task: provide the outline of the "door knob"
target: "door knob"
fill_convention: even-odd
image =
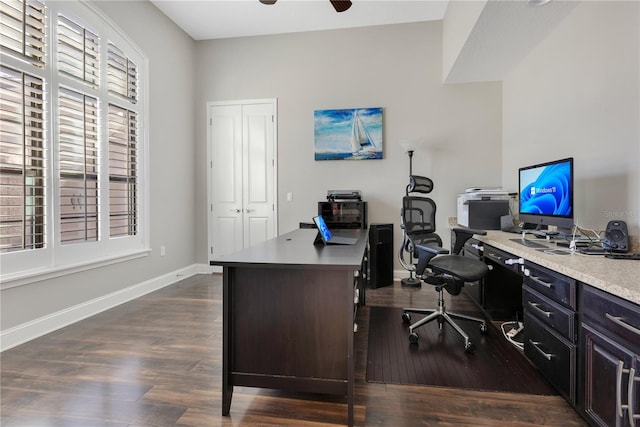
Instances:
[[[245,210],[246,213],[250,213],[255,211],[255,209],[251,209],[247,208]]]

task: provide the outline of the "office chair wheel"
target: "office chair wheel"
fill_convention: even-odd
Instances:
[[[487,334],[488,332],[488,327],[486,323],[481,323],[480,326],[480,330],[482,334]]]
[[[475,350],[475,346],[473,343],[469,342],[468,341],[465,345],[465,352],[470,354],[474,352]]]
[[[405,312],[404,314],[403,312],[402,319],[403,323],[407,323],[406,324],[410,323],[411,319],[411,315],[410,314]]]
[[[414,332],[409,335],[409,340],[411,344],[417,344],[418,342],[419,336],[417,335],[418,334]]]

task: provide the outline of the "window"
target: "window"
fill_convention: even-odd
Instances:
[[[146,61],[143,54],[118,30],[86,3],[36,0],[0,0],[0,49],[2,64],[0,71],[0,250],[3,282],[27,282],[40,275],[58,274],[95,264],[144,255],[148,249],[145,233],[148,211],[144,197],[146,137],[143,83],[146,79]]]

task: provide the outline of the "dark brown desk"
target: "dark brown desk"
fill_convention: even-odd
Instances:
[[[355,245],[313,246],[317,231],[312,229],[299,229],[247,249],[212,260],[209,264],[223,266],[223,347],[222,414],[229,415],[234,385],[281,389],[290,391],[334,394],[346,396],[348,405],[348,425],[353,425],[354,362],[354,320],[357,306],[354,302],[358,293],[365,292],[361,277],[367,242],[367,230],[353,230],[360,238]]]

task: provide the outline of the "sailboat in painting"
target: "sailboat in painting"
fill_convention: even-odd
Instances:
[[[353,158],[368,158],[375,157],[377,151],[374,140],[372,138],[359,115],[358,110],[354,110],[351,138],[351,150]]]

